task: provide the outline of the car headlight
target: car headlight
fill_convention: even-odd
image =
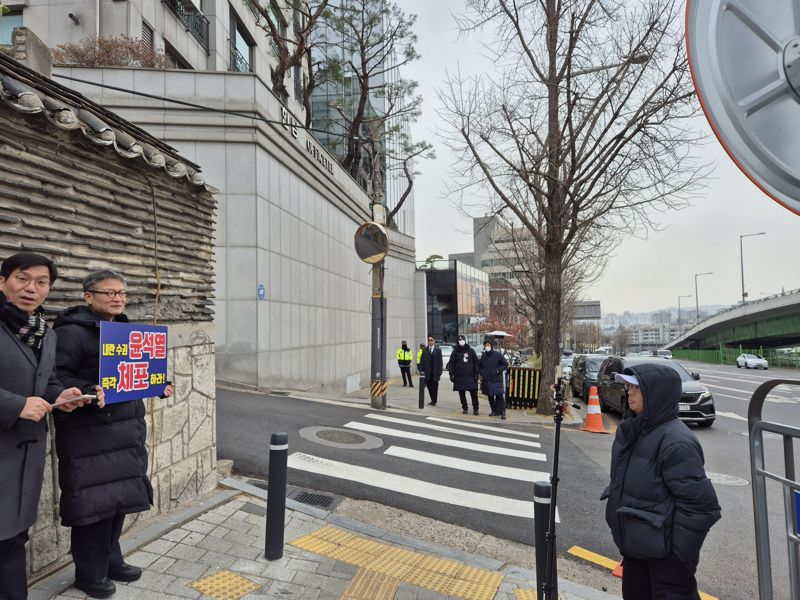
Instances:
[[[708,404],[713,402],[713,396],[711,392],[709,391],[704,391],[699,397],[699,404]]]

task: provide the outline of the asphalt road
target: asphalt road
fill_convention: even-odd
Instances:
[[[290,438],[289,485],[377,502],[506,539],[533,544],[533,520],[528,517],[533,483],[512,478],[537,470],[546,475],[552,468],[553,426],[514,426],[495,421],[461,420],[456,411],[443,422],[418,415],[372,411],[366,406],[308,401],[278,396],[264,396],[219,390],[218,397],[218,456],[235,460],[235,472],[267,479],[269,432],[288,431]],[[748,400],[754,389],[765,379],[800,377],[793,371],[744,371],[731,367],[684,363],[714,393],[718,417],[712,428],[694,430],[705,451],[707,469],[714,481],[724,516],[706,540],[698,573],[701,591],[725,600],[748,600],[757,597],[754,534],[746,414]],[[591,434],[564,427],[561,432],[558,545],[560,556],[573,544],[616,560],[619,556],[604,520],[604,503],[598,499],[607,482],[612,435]],[[788,598],[783,498],[771,488],[769,510],[777,598]],[[767,401],[764,418],[794,425],[800,423],[800,393],[781,387]],[[781,459],[780,439],[767,437],[768,466]],[[488,465],[489,474],[476,473],[473,465],[454,466],[461,459]],[[351,441],[375,440],[374,448],[356,448]],[[531,459],[530,455],[512,456],[516,451],[543,454],[545,461]],[[606,413],[605,421],[612,432],[618,419]],[[451,444],[478,443],[488,448],[456,447]],[[465,427],[465,423],[479,423],[494,430]],[[540,449],[518,442],[539,442]]]

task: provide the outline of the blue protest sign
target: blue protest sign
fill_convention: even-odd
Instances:
[[[102,321],[100,325],[99,371],[100,375],[99,383],[105,391],[105,402],[108,404],[161,395],[167,384],[167,334],[168,330],[167,326],[148,325]]]

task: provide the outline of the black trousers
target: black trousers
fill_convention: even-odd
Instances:
[[[28,531],[27,529],[6,540],[0,540],[0,600],[26,600],[28,596],[27,591],[27,575],[25,545],[28,539]]]
[[[472,390],[468,390],[470,395],[471,399],[472,406],[474,411],[479,411],[479,404],[478,399],[477,390],[473,389]],[[466,397],[466,390],[458,390],[458,392],[461,404],[463,410],[467,410],[468,407]]]
[[[694,571],[673,555],[660,559],[636,559],[624,556],[623,563],[623,572],[622,591],[624,600],[699,600],[699,596]]]
[[[438,393],[439,379],[426,379],[425,384],[429,394],[430,398],[430,403],[434,405],[437,403]]]
[[[493,395],[488,396],[491,411],[495,413],[500,415],[505,414],[505,403],[503,394]]]
[[[124,563],[120,548],[119,541],[123,526],[125,515],[118,515],[89,525],[73,527],[71,533],[71,550],[75,566],[76,580],[84,581],[101,579],[108,576],[109,567],[119,567]]]
[[[414,387],[413,382],[410,371],[410,366],[400,366],[401,376],[402,374],[403,382],[404,386],[409,385],[407,386]]]

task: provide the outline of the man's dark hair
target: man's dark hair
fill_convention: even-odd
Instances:
[[[59,275],[53,262],[46,257],[35,253],[24,252],[15,254],[5,259],[0,267],[0,276],[6,279],[17,269],[24,269],[36,266],[45,266],[49,269],[50,284],[54,283]]]
[[[101,270],[91,273],[85,277],[82,283],[84,292],[91,291],[94,285],[99,282],[107,280],[114,280],[119,281],[125,285],[126,283],[125,279],[120,273],[107,269],[105,270]]]

